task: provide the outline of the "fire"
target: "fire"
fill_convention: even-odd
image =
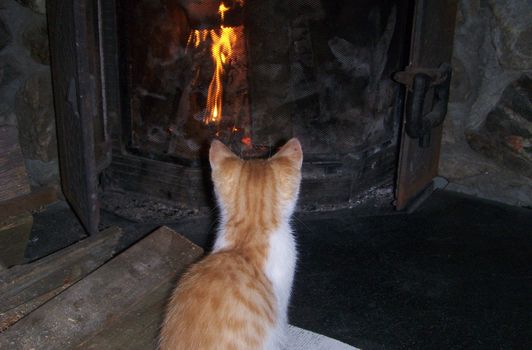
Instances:
[[[205,124],[215,123],[219,123],[223,115],[223,108],[222,104],[223,94],[223,86],[222,82],[225,71],[224,65],[229,63],[233,54],[233,48],[237,40],[239,40],[239,36],[233,27],[225,27],[223,24],[225,17],[225,13],[231,9],[222,2],[218,8],[218,12],[222,24],[219,29],[214,29],[194,30],[190,35],[188,41],[188,46],[194,45],[195,48],[199,48],[200,44],[206,41],[208,36],[211,40],[211,54],[215,68],[208,90],[207,105],[207,112],[204,118]],[[236,0],[242,6],[245,0]]]
[[[187,47],[189,47],[193,44],[195,48],[198,48],[201,43],[205,41],[210,31],[206,30],[193,30],[193,31],[189,36],[188,42],[187,43]]]
[[[226,12],[231,8],[226,7],[224,3],[221,3],[219,7],[218,13],[219,12],[222,24],[225,18],[225,12]]]
[[[211,50],[211,54],[215,64],[215,69],[209,88],[207,102],[207,107],[208,111],[211,111],[207,117],[206,123],[210,123],[219,122],[222,116],[222,104],[223,90],[222,79],[224,72],[224,66],[231,57],[233,52],[232,47],[237,37],[236,36],[233,28],[222,26],[220,34],[218,35],[215,30],[211,30],[212,45]]]

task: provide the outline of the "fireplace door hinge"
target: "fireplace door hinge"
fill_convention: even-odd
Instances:
[[[447,108],[452,70],[450,64],[444,63],[438,69],[408,68],[404,71],[398,72],[394,74],[394,80],[406,86],[412,97],[406,107],[405,124],[405,131],[410,138],[417,139],[421,148],[428,148],[430,144],[431,133],[432,129],[441,125],[447,112]]]

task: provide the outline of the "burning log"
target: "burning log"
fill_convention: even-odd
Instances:
[[[166,0],[165,6],[152,8],[146,5],[138,9],[139,13],[149,12],[150,20],[139,23],[129,21],[129,36],[133,38],[142,37],[147,45],[129,45],[132,80],[131,115],[133,134],[133,144],[145,146],[149,154],[164,154],[187,159],[198,158],[201,148],[215,136],[227,143],[232,143],[237,152],[242,145],[241,140],[249,136],[251,119],[248,97],[247,62],[246,42],[242,17],[243,1],[181,0],[174,2]]]
[[[206,56],[208,54],[213,66],[206,101],[206,107],[199,114],[196,107],[197,98],[188,99],[189,110],[188,117],[197,120],[200,114],[204,125],[211,129],[215,126],[215,136],[229,143],[233,143],[235,139],[248,141],[242,144],[247,146],[250,142],[249,134],[250,130],[250,121],[248,95],[247,70],[247,54],[245,44],[244,25],[228,26],[225,21],[228,15],[236,8],[242,8],[243,1],[232,1],[229,7],[224,1],[218,4],[217,15],[220,23],[217,28],[203,29],[195,29],[190,32],[187,48],[194,57],[201,56],[195,61],[195,77],[191,82],[192,86],[200,86],[202,82],[198,79],[203,75],[200,71],[204,69]],[[202,4],[205,12],[210,8],[212,2]],[[191,86],[189,91],[198,90]],[[209,12],[206,12],[204,18],[208,18]]]

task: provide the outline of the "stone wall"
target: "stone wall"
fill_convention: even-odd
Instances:
[[[10,125],[19,129],[19,140],[24,156],[30,182],[33,187],[58,184],[59,178],[51,81],[51,76],[48,47],[48,41],[44,0],[3,0],[0,9],[0,125]]]
[[[532,20],[532,3],[527,0],[461,0],[457,16],[453,61],[454,70],[448,116],[445,122],[440,167],[440,174],[450,180],[449,189],[515,205],[532,206]]]

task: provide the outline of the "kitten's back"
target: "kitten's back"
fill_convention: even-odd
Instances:
[[[262,272],[247,262],[243,255],[235,251],[223,251],[212,254],[194,266],[183,278],[170,303],[170,307],[161,336],[161,349],[202,349],[206,350],[223,349],[247,350],[261,349],[268,331],[276,321],[275,300],[271,284]]]

